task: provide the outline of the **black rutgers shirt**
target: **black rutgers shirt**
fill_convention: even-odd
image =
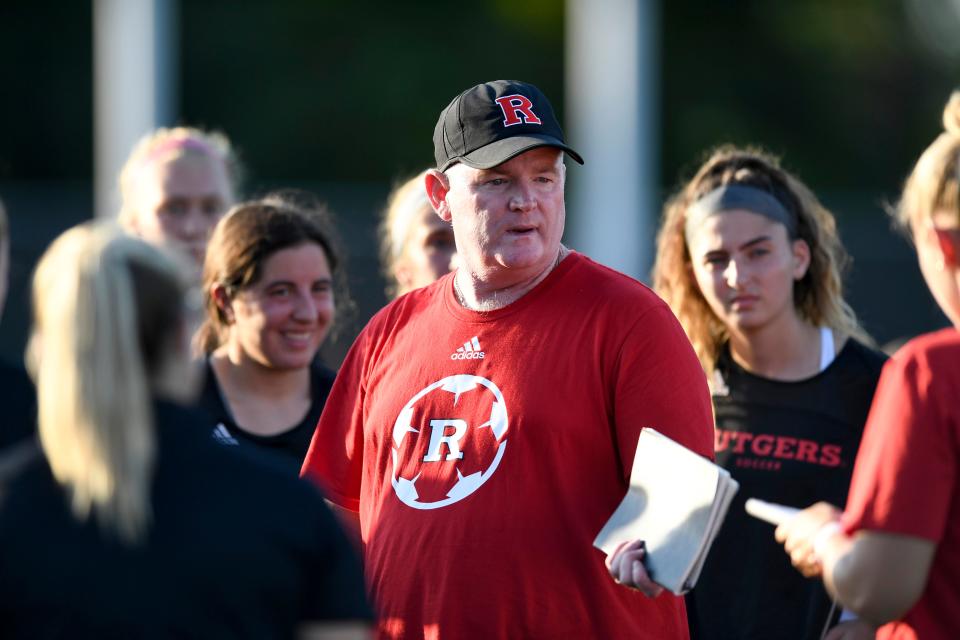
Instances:
[[[750,374],[734,363],[727,349],[719,361],[713,382],[716,418],[715,447],[717,461],[741,484],[695,589],[686,597],[692,637],[697,640],[746,639],[819,639],[832,604],[820,581],[804,579],[791,565],[782,547],[774,539],[774,527],[745,514],[744,501],[751,497],[795,507],[806,507],[820,500],[844,506],[861,435],[885,356],[851,339],[826,369],[810,379],[794,382],[775,381]]]

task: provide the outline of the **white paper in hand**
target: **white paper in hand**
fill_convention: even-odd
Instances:
[[[672,592],[679,595],[692,588],[700,572],[704,560],[738,485],[726,471],[651,428],[643,428],[639,439],[627,494],[594,541],[594,546],[610,554],[622,543],[640,539],[645,540],[647,552],[645,564],[651,579]]]
[[[775,503],[768,502],[754,498],[748,498],[745,503],[745,509],[748,514],[754,517],[774,525],[778,526],[798,513],[800,509]]]

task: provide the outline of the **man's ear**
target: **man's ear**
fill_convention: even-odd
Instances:
[[[811,251],[809,246],[805,240],[797,239],[792,242],[792,249],[794,260],[794,268],[793,272],[794,280],[799,281],[805,276],[810,265],[811,259]]]
[[[451,216],[449,207],[446,201],[447,195],[450,190],[449,176],[435,169],[431,169],[427,171],[424,180],[424,184],[427,196],[434,210],[440,218],[447,222],[451,222]]]
[[[229,322],[233,322],[233,311],[230,302],[230,298],[225,286],[221,284],[215,284],[211,286],[210,294],[212,299],[220,311],[223,317]]]

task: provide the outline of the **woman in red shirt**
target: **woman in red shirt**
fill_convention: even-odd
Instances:
[[[960,333],[960,181],[960,92],[954,92],[944,112],[945,131],[924,152],[907,181],[897,213],[913,234],[922,274],[936,301],[953,324],[951,328],[920,336],[903,347],[885,366],[865,430],[845,511],[820,502],[780,526],[776,533],[797,568],[807,577],[822,576],[827,588],[864,619],[879,625],[878,639],[952,639],[960,637],[960,485]]]

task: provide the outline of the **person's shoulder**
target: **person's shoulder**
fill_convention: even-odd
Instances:
[[[623,310],[628,310],[634,313],[654,308],[666,308],[666,303],[649,287],[635,278],[595,261],[589,257],[573,250],[567,259],[572,261],[570,272],[571,284],[575,285],[590,304],[608,305]]]
[[[255,448],[226,447],[214,442],[210,436],[205,414],[192,408],[164,401],[158,401],[154,403],[157,426],[161,444],[160,455],[167,461],[166,468],[175,468],[183,475],[193,474],[204,485],[221,482],[234,488],[235,492],[252,500],[257,495],[268,497],[276,492],[302,500],[314,501],[319,498],[318,492],[310,484],[291,474],[286,466],[274,456],[261,453]]]
[[[209,436],[209,427],[210,417],[204,409],[196,405],[187,406],[162,399],[155,399],[153,403],[154,419],[161,443],[168,440],[176,443],[174,450],[179,453],[193,455],[197,450],[217,449]]]
[[[886,354],[876,348],[872,347],[853,337],[849,337],[841,352],[848,354],[848,360],[858,368],[870,374],[878,376],[888,358]]]
[[[958,366],[960,351],[960,333],[954,328],[948,328],[921,335],[909,341],[894,354],[892,359],[900,363],[918,362],[933,363],[937,366],[949,365],[954,367]]]
[[[389,302],[372,316],[363,331],[368,332],[378,332],[395,325],[403,323],[419,313],[438,304],[442,304],[442,298],[445,287],[449,287],[453,274],[449,273],[427,286],[410,291]]]
[[[219,384],[209,358],[205,358],[197,365],[203,368],[203,381],[199,392],[189,409],[193,415],[203,417],[208,423],[211,419],[215,422],[223,419],[226,413]],[[173,411],[173,408],[164,408]]]
[[[450,282],[451,274],[447,274],[437,281],[425,287],[411,291],[389,302],[373,315],[358,335],[351,348],[345,363],[355,361],[359,358],[364,361],[376,360],[381,351],[387,348],[397,334],[411,327],[423,327],[422,318],[429,317],[433,322],[438,312],[444,308],[444,286],[451,286]]]

